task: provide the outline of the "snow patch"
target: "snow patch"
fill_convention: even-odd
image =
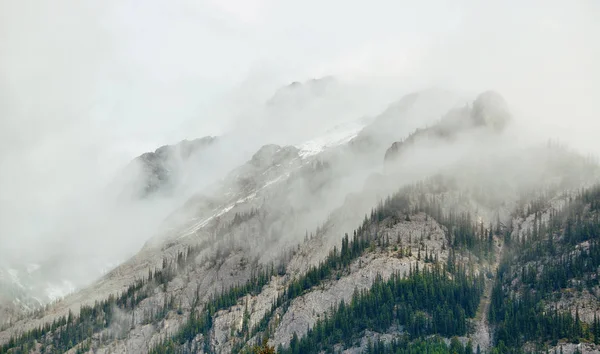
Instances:
[[[359,131],[364,127],[364,123],[357,121],[336,126],[328,131],[324,135],[304,143],[296,147],[300,150],[299,154],[303,159],[317,154],[328,148],[345,144],[358,135]]]
[[[261,188],[245,197],[241,198],[229,205],[225,207],[218,212],[206,218],[205,218],[182,231],[182,232],[178,238],[181,238],[190,236],[205,226],[214,219],[223,215],[228,212],[236,206],[249,200],[253,199],[257,196],[257,192],[266,188],[280,181],[289,177],[290,173],[285,173],[271,180],[266,182]],[[194,221],[199,218],[195,217],[190,220]]]
[[[212,215],[195,224],[183,231],[179,238],[187,237],[193,234],[198,230],[204,227],[212,220],[223,215],[228,212],[232,209],[237,205],[253,198],[256,196],[256,193],[252,193],[246,197],[242,198],[230,205],[220,210],[219,212]]]
[[[265,185],[260,189],[263,189],[275,183],[279,182],[279,181],[288,177],[289,177],[289,173],[286,173],[276,178],[265,183]]]

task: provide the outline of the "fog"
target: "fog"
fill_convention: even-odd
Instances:
[[[514,115],[521,142],[558,139],[585,153],[600,153],[597,135],[600,130],[597,102],[600,94],[600,20],[600,4],[595,1],[491,1],[374,1],[286,2],[270,0],[234,1],[150,1],[0,0],[0,267],[37,263],[56,264],[51,279],[67,279],[79,287],[107,268],[135,253],[156,231],[163,219],[194,192],[202,190],[251,157],[262,144],[297,145],[339,124],[376,116],[407,93],[437,86],[471,98],[490,88],[504,95]],[[134,157],[163,145],[209,135],[225,137],[206,160],[207,171],[195,171],[189,188],[167,198],[115,202],[120,187],[113,183]],[[335,80],[316,96],[310,87],[311,80],[330,76]],[[301,82],[300,94],[291,84]]]

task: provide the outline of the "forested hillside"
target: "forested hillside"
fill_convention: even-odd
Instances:
[[[299,278],[290,281],[258,323],[250,324],[247,311],[233,352],[248,352],[252,345],[269,339],[280,313],[288,309],[293,300],[331,281],[351,274],[353,265],[362,255],[390,250],[395,257],[415,260],[404,274],[396,272],[385,279],[378,274],[369,289],[355,290],[348,302],[342,301],[333,307],[302,336],[294,334],[288,346],[276,345],[279,353],[302,353],[335,352],[360,345],[365,333],[395,333],[388,341],[377,337],[369,338],[363,350],[367,353],[415,353],[425,351],[435,353],[474,352],[481,349],[469,339],[485,288],[483,265],[496,260],[495,243],[503,244],[504,250],[491,295],[489,317],[494,333],[493,353],[517,353],[560,348],[562,342],[599,344],[600,340],[600,320],[597,313],[600,303],[595,298],[599,284],[597,273],[600,262],[600,186],[591,187],[550,199],[541,197],[516,214],[512,227],[475,222],[469,213],[445,212],[441,204],[427,194],[423,183],[404,189],[375,207],[353,234],[342,237],[341,248],[334,248],[326,259]],[[72,314],[12,339],[0,348],[0,353],[21,353],[37,350],[44,352],[89,351],[97,341],[106,342],[122,337],[137,321],[124,314],[173,279],[199,251],[191,246],[173,261],[164,260],[162,269],[151,270],[146,278],[133,285],[125,292],[90,307],[82,307],[78,315]],[[210,334],[218,312],[235,305],[247,295],[260,293],[273,277],[285,276],[285,267],[272,265],[258,268],[249,281],[216,294],[204,306],[196,299],[195,309],[189,313],[187,322],[172,335],[149,348],[151,353],[173,353],[212,352]],[[445,237],[439,249],[428,249],[423,243],[423,234],[410,240],[390,238],[384,228],[408,222],[419,214],[436,221],[443,227]],[[166,298],[163,306],[139,319],[142,323],[157,324],[172,312],[182,311],[176,300]],[[445,261],[439,255],[446,252]]]
[[[529,349],[538,350],[560,347],[561,342],[600,344],[600,324],[598,320],[599,302],[596,297],[599,289],[598,268],[600,264],[600,217],[600,187],[595,186],[564,197],[564,202],[551,208],[550,201],[544,201],[532,207],[527,214],[532,221],[530,229],[511,232],[506,238],[507,252],[498,271],[497,281],[492,294],[492,304],[489,317],[496,326],[497,351],[502,352],[513,351],[524,346]]]

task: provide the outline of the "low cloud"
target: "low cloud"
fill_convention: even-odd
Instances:
[[[41,262],[72,257],[81,271],[56,267],[62,276],[77,278],[77,286],[86,282],[89,271],[99,272],[103,262],[118,262],[136,252],[172,210],[186,201],[186,193],[170,198],[120,203],[108,188],[134,156],[169,143],[211,135],[223,136],[227,143],[219,146],[208,162],[212,172],[194,171],[197,180],[187,192],[202,189],[251,157],[263,143],[298,144],[342,123],[376,115],[404,94],[430,87],[443,87],[470,98],[490,88],[499,92],[508,100],[523,141],[537,142],[551,138],[563,140],[584,153],[600,153],[596,135],[600,128],[596,98],[600,97],[600,41],[600,25],[594,16],[600,9],[596,1],[570,2],[549,1],[515,2],[436,1],[412,2],[376,1],[368,4],[352,1],[285,3],[269,0],[239,2],[189,1],[69,1],[0,0],[0,258],[4,264]],[[309,93],[306,102],[286,100],[286,85],[298,80],[307,88],[311,79],[332,75],[337,79],[331,90],[316,96]],[[266,104],[272,97],[281,100],[273,106]]]

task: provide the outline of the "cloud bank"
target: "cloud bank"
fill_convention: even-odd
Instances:
[[[217,157],[224,173],[266,142],[295,144],[336,124],[375,114],[406,93],[430,87],[442,87],[471,95],[491,88],[501,93],[512,107],[518,124],[531,141],[556,137],[585,152],[600,153],[596,132],[600,131],[597,103],[600,92],[600,22],[596,21],[600,6],[597,1],[492,1],[372,1],[286,2],[272,0],[230,1],[148,1],[0,0],[0,259],[9,264],[18,261],[35,262],[48,257],[65,257],[64,249],[82,254],[82,263],[92,248],[95,254],[114,256],[115,262],[132,253],[150,236],[161,216],[181,201],[171,200],[153,204],[117,206],[105,195],[106,187],[133,157],[162,145],[209,135],[227,135],[240,142]],[[288,103],[279,111],[266,111],[265,104],[282,85],[330,75],[340,79],[343,87],[324,102],[300,109]]]

